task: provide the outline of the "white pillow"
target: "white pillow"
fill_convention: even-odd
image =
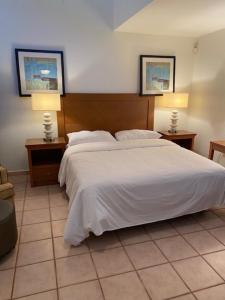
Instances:
[[[69,140],[68,143],[69,146],[85,143],[98,142],[106,142],[106,141],[110,142],[115,141],[115,139],[109,132],[105,131],[89,131],[83,130],[83,131],[68,133],[67,135]]]
[[[118,141],[128,140],[143,139],[157,139],[161,137],[162,135],[159,133],[155,131],[145,130],[134,129],[130,130],[126,130],[120,131],[115,133],[115,136]]]

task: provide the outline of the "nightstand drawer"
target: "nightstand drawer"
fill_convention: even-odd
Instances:
[[[59,165],[50,165],[46,166],[37,166],[33,167],[32,173],[33,179],[33,183],[36,185],[50,184],[54,184],[58,182],[58,179]]]

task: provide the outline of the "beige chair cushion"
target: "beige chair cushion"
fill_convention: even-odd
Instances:
[[[5,168],[1,166],[0,167],[0,184],[4,184],[8,182],[8,176],[6,168]]]
[[[6,199],[14,196],[14,192],[13,185],[10,183],[6,183],[4,184],[0,184],[0,199]]]

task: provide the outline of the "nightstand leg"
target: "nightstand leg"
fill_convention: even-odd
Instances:
[[[210,143],[209,156],[207,157],[211,160],[213,160],[214,153],[214,149],[212,143]]]
[[[194,145],[194,138],[192,138],[191,141],[191,149],[189,150],[193,151]]]

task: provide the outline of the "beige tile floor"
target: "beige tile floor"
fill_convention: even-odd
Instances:
[[[166,299],[189,300],[225,300],[225,209],[213,210],[171,220],[106,233],[99,237],[93,235],[78,247],[72,247],[64,243],[63,236],[64,226],[68,211],[68,201],[63,190],[56,186],[30,188],[28,176],[15,176],[11,178],[15,186],[16,194],[15,198],[18,229],[20,234],[17,246],[12,252],[0,261],[0,300],[14,299],[29,300],[139,300],[161,300]]]

